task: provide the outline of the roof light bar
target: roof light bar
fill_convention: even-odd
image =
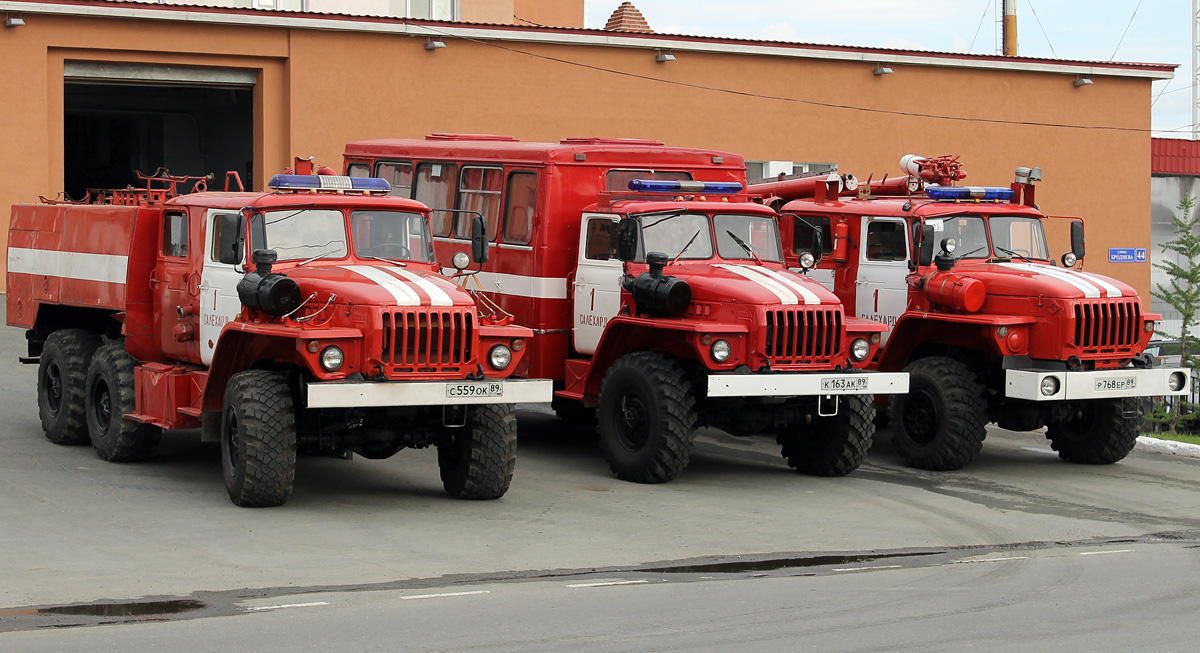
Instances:
[[[736,194],[744,188],[740,182],[723,182],[680,180],[632,179],[628,184],[630,190],[640,192],[693,192],[723,194]]]
[[[391,191],[391,186],[387,180],[380,178],[321,175],[294,175],[280,174],[272,177],[267,186],[274,190],[331,190],[385,193]]]
[[[1013,199],[1014,194],[1011,188],[999,187],[946,186],[932,186],[925,189],[926,195],[933,200],[992,200],[1007,201]]]

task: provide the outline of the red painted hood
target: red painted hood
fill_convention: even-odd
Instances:
[[[349,302],[356,305],[445,307],[452,306],[474,306],[473,298],[452,281],[430,270],[414,266],[405,267],[383,264],[358,264],[332,265],[327,263],[322,265],[308,265],[277,270],[297,281],[305,298],[316,291],[317,295],[314,301],[324,301],[330,292],[337,294],[337,303]]]
[[[693,301],[706,302],[734,302],[742,304],[774,305],[839,304],[837,297],[813,280],[788,270],[778,265],[757,265],[753,263],[705,261],[701,263],[682,263],[670,266],[663,273],[685,280],[690,285]]]
[[[1136,291],[1130,286],[1120,281],[1106,276],[1038,263],[1015,260],[1008,263],[992,263],[960,261],[952,271],[957,274],[976,278],[985,283],[987,294],[1013,296],[1041,296],[1066,299],[1137,297]]]

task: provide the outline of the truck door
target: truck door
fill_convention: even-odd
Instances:
[[[195,317],[195,294],[198,290],[199,278],[193,278],[194,269],[189,260],[190,250],[189,215],[183,211],[169,211],[163,213],[160,246],[155,269],[150,279],[155,301],[154,315],[156,319],[159,347],[167,359],[183,361],[189,360],[188,354],[189,344],[194,343]]]
[[[225,324],[236,317],[242,307],[236,291],[237,284],[243,276],[241,269],[245,252],[244,241],[239,239],[237,263],[221,263],[220,258],[220,249],[222,225],[226,216],[239,216],[237,211],[209,209],[205,218],[205,242],[200,287],[200,354],[202,362],[207,365],[211,364],[215,348],[221,331]]]
[[[574,287],[573,308],[573,343],[577,352],[584,354],[594,354],[608,320],[617,315],[620,309],[620,279],[623,272],[623,263],[615,257],[615,237],[616,217],[611,215],[584,215]]]
[[[858,317],[872,319],[893,326],[907,307],[907,288],[905,279],[908,273],[909,247],[905,220],[901,219],[863,216],[856,286],[856,312]],[[882,335],[885,344],[890,334],[890,330]]]

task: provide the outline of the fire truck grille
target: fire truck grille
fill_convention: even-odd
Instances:
[[[766,315],[765,353],[775,364],[803,363],[821,359],[830,359],[838,356],[842,342],[843,316],[840,308],[815,307],[811,308],[780,310],[767,310]]]
[[[382,314],[382,359],[385,364],[401,366],[440,366],[465,364],[471,361],[475,325],[473,312],[457,310],[409,310]]]
[[[1074,344],[1088,352],[1098,352],[1115,348],[1130,347],[1138,342],[1141,335],[1142,323],[1141,306],[1139,300],[1138,299],[1104,300],[1077,303],[1074,308],[1075,327],[1074,334]]]

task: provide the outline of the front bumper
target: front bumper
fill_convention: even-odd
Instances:
[[[1190,394],[1191,374],[1187,368],[1123,368],[1114,370],[1090,371],[1055,371],[1016,369],[1006,370],[1005,397],[1035,401],[1054,401],[1153,396],[1186,396]],[[1048,377],[1055,377],[1059,382],[1059,390],[1049,396],[1041,393],[1042,380]],[[1169,390],[1168,380],[1172,373],[1181,373],[1185,379],[1183,387],[1177,391]]]
[[[314,382],[306,384],[307,408],[385,407],[533,403],[548,403],[552,400],[553,384],[550,380],[489,379],[484,381],[392,382],[350,381]]]
[[[882,372],[856,371],[852,373],[716,374],[707,375],[708,397],[785,397],[863,394],[903,394],[909,391],[909,375],[905,372]]]

